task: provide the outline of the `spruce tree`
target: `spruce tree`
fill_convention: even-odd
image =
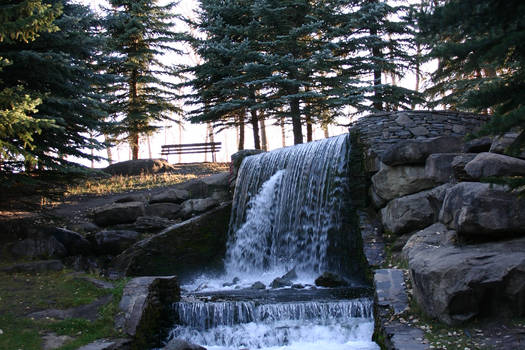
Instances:
[[[173,12],[177,3],[171,2],[166,5],[159,5],[159,1],[131,0],[110,0],[111,8],[107,20],[107,28],[111,36],[110,49],[109,55],[117,58],[110,68],[110,72],[122,78],[113,86],[114,90],[113,109],[115,113],[114,117],[118,122],[118,127],[112,129],[116,135],[125,135],[131,147],[133,159],[138,159],[139,153],[139,139],[141,134],[150,133],[157,129],[153,122],[165,120],[171,120],[171,114],[180,112],[178,107],[174,103],[177,98],[175,91],[176,84],[171,79],[177,75],[175,65],[163,63],[160,57],[167,54],[179,52],[173,45],[184,38],[174,31],[175,21],[177,17]]]
[[[429,57],[438,59],[439,67],[432,77],[433,87],[428,91],[435,100],[435,104],[442,104],[450,108],[477,112],[489,110],[495,115],[482,133],[502,134],[516,126],[525,131],[525,54],[525,4],[518,0],[451,0],[429,3],[420,14],[421,40],[427,44],[430,49]],[[510,151],[515,154],[523,150],[525,146],[525,134],[523,130]]]
[[[19,84],[8,86],[1,79],[4,74],[1,69],[13,63],[0,55],[0,157],[9,161],[17,160],[21,157],[29,158],[32,156],[31,151],[35,149],[34,136],[40,133],[45,129],[54,127],[53,121],[34,117],[38,106],[42,101],[38,97],[32,96]],[[0,52],[4,49],[6,45],[20,42],[27,43],[35,40],[40,32],[49,32],[58,30],[57,26],[53,23],[55,19],[62,11],[58,3],[54,6],[37,1],[6,1],[0,5]]]

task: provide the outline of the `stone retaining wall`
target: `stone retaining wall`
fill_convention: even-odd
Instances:
[[[377,159],[386,149],[402,140],[411,139],[421,139],[442,136],[463,136],[478,130],[491,116],[451,111],[402,111],[400,112],[388,112],[370,115],[359,119],[350,125],[350,132],[357,132],[360,142],[367,146],[367,170],[372,171],[377,171],[379,165]]]

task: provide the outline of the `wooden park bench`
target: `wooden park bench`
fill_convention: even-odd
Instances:
[[[221,142],[208,142],[204,143],[183,144],[165,145],[161,145],[161,155],[166,157],[167,161],[169,155],[195,154],[200,153],[211,153],[214,161],[216,151],[217,153],[221,148]]]

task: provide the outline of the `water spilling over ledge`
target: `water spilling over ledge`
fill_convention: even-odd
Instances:
[[[371,341],[373,329],[371,288],[362,282],[364,273],[360,238],[350,220],[352,212],[349,191],[349,171],[350,145],[348,134],[333,138],[278,150],[246,158],[240,168],[234,197],[225,262],[225,274],[218,277],[202,276],[184,287],[186,292],[181,301],[173,306],[176,320],[168,339],[179,338],[216,350],[245,349],[274,349],[377,350],[377,345]],[[348,281],[348,286],[339,288],[318,288],[313,285],[314,279],[325,271],[337,273]],[[281,277],[291,270],[295,271],[292,278],[294,286],[265,289],[277,277]],[[253,282],[263,282],[261,290],[250,288]]]

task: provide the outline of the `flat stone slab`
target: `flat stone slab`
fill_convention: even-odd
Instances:
[[[118,350],[122,348],[122,346],[123,346],[131,342],[129,339],[117,339],[111,340],[101,339],[88,344],[83,346],[77,349],[78,350]]]
[[[430,349],[429,344],[423,343],[425,336],[424,332],[420,329],[403,324],[397,321],[382,324],[387,348],[391,350],[425,350]]]
[[[400,314],[409,308],[408,301],[408,297],[405,288],[404,279],[402,270],[396,269],[380,269],[375,271],[374,279],[374,283],[376,291],[376,302],[381,306],[389,307],[396,314]]]
[[[377,220],[373,220],[368,213],[359,210],[357,213],[359,217],[359,224],[363,242],[363,250],[369,266],[373,266],[380,267],[385,261],[385,245],[382,233],[383,233],[381,223]]]

